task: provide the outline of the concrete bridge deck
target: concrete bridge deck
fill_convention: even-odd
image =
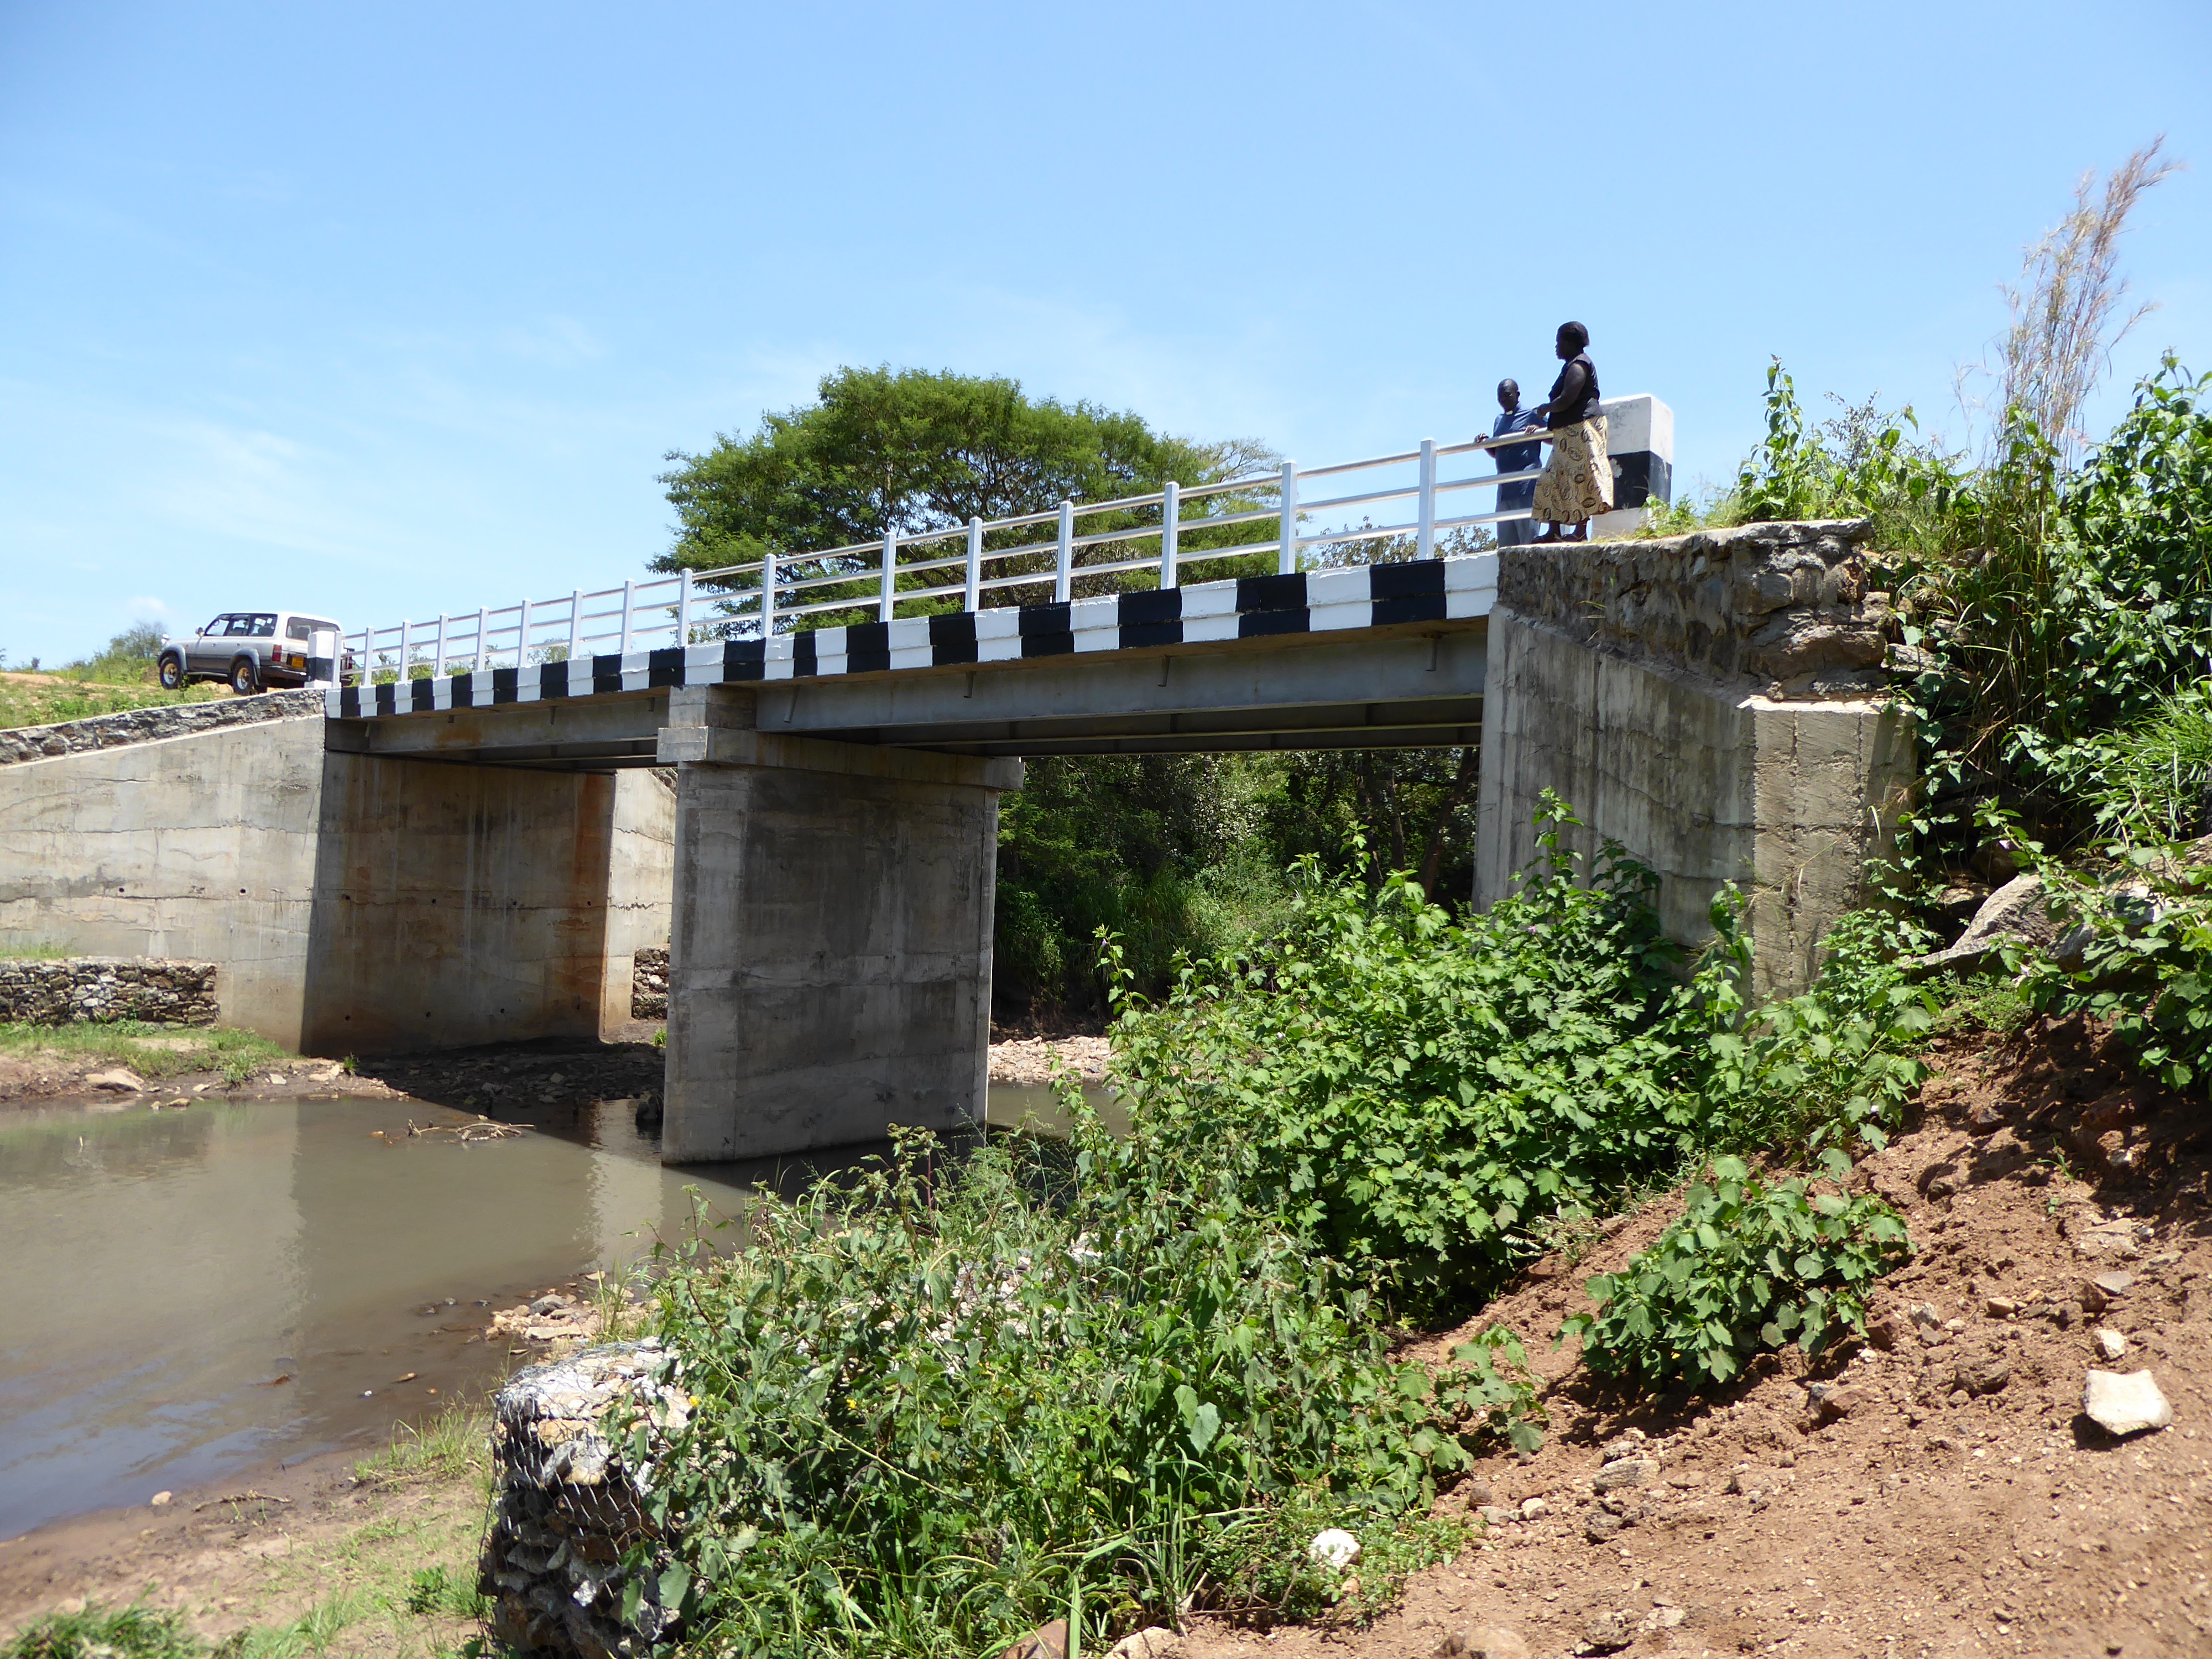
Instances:
[[[749,691],[757,728],[787,735],[994,756],[1455,745],[1479,741],[1488,616],[1497,595],[1497,555],[1319,571],[900,620],[542,664],[331,690],[326,702],[347,752],[590,772],[698,758],[662,750],[671,691],[708,685]]]

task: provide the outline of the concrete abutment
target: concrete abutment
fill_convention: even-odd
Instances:
[[[220,1018],[301,1052],[329,1055],[457,1046],[544,1036],[598,1034],[617,979],[626,1018],[629,950],[665,937],[669,897],[665,848],[674,810],[669,788],[648,774],[558,774],[365,756],[331,750],[319,712],[0,764],[0,946],[45,946],[121,957],[188,959],[216,964]]]
[[[1917,779],[1913,733],[1905,714],[1884,695],[1888,612],[1881,595],[1867,593],[1858,548],[1869,526],[1853,523],[1765,524],[1658,540],[1515,550],[1502,567],[1499,605],[1492,611],[1478,811],[1477,902],[1494,903],[1538,854],[1532,820],[1548,787],[1584,823],[1565,840],[1587,857],[1609,838],[1658,873],[1662,922],[1669,937],[1692,946],[1711,937],[1711,903],[1727,883],[1744,893],[1757,995],[1795,993],[1818,975],[1827,927],[1864,897],[1866,861],[1885,854]]]

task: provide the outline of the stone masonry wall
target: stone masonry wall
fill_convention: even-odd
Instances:
[[[0,1020],[44,1025],[129,1020],[173,1025],[209,1025],[218,1018],[217,968],[213,963],[104,957],[85,957],[55,960],[0,960]]]
[[[265,721],[321,716],[326,705],[319,690],[299,690],[191,703],[167,704],[88,718],[61,724],[0,731],[0,765],[137,744]]]
[[[1672,538],[1513,550],[1500,563],[1499,607],[1600,649],[1721,680],[1753,683],[1767,696],[1796,699],[1868,696],[1887,682],[1883,665],[1895,625],[1885,595],[1869,592],[1862,546],[1872,532],[1870,520],[1754,524]]]
[[[667,1018],[668,1004],[669,950],[665,947],[640,949],[634,953],[630,1011],[633,1019],[657,1019]]]

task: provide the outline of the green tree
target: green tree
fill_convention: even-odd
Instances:
[[[1255,441],[1202,443],[1163,435],[1134,414],[1028,396],[1014,379],[917,370],[846,367],[822,379],[817,403],[764,415],[756,433],[741,440],[723,434],[703,453],[670,453],[672,469],[659,478],[678,516],[675,544],[653,564],[659,571],[708,570],[879,540],[890,530],[908,537],[984,520],[1048,511],[1065,497],[1098,501],[1157,490],[1169,479],[1188,485],[1222,481],[1266,467],[1273,457]],[[1033,591],[988,595],[988,603],[1035,602]],[[1130,527],[1159,522],[1156,510],[1123,516]],[[814,619],[828,624],[846,619],[835,612]],[[1085,532],[1115,525],[1086,521]]]

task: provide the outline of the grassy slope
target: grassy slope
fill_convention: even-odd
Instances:
[[[0,673],[0,729],[51,724],[161,704],[206,701],[230,694],[223,688],[196,684],[172,693],[150,682],[114,682],[55,675]]]

